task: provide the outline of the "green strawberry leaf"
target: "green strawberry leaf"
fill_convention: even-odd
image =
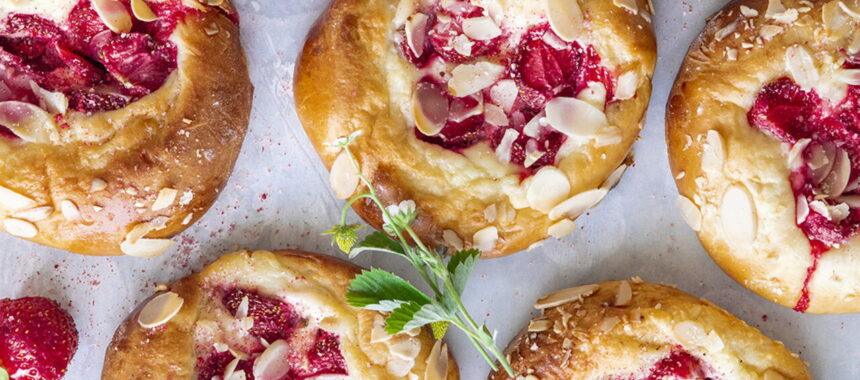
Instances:
[[[354,307],[380,311],[391,311],[400,307],[405,303],[414,303],[419,306],[430,303],[431,299],[407,281],[389,272],[378,269],[372,269],[363,271],[351,281],[347,293],[347,303]]]

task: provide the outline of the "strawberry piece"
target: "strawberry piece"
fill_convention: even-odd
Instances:
[[[0,125],[0,137],[1,137],[14,140],[18,139],[18,136],[14,133],[7,127]]]
[[[78,334],[72,317],[54,301],[39,297],[29,297],[15,300],[9,299],[0,300],[0,366],[10,374],[19,374],[15,378],[21,380],[53,380],[62,378],[71,359],[75,354],[78,343]]]
[[[203,358],[198,358],[197,370],[198,372],[198,380],[210,380],[216,377],[220,378],[223,374],[230,362],[234,360],[233,354],[229,351],[214,353],[204,360]],[[240,360],[235,370],[244,370],[246,375],[246,380],[254,380],[253,371],[253,360]]]
[[[226,294],[223,299],[223,304],[231,313],[235,314],[244,297],[248,297],[249,304],[247,316],[254,318],[254,325],[249,331],[251,335],[264,339],[270,343],[280,339],[288,340],[299,321],[299,317],[295,313],[291,305],[273,298],[262,296],[253,292],[240,289],[233,289]]]
[[[667,357],[655,364],[646,380],[671,379],[707,379],[702,368],[702,364],[699,360],[688,353],[683,351],[677,350]]]
[[[337,374],[347,374],[345,361],[341,353],[339,339],[337,335],[320,329],[317,333],[316,341],[313,347],[307,355],[307,360],[309,364],[308,369],[301,369],[294,366],[288,375],[286,379],[303,379],[320,375]]]
[[[122,83],[124,83],[129,95],[143,96],[158,89],[176,66],[175,58],[176,54],[175,46],[170,43],[160,44],[149,35],[138,33],[131,33],[113,38],[102,47],[99,53],[102,62],[107,70]]]

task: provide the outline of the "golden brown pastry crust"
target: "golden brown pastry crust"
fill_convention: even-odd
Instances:
[[[781,344],[770,339],[722,309],[705,300],[698,299],[671,287],[633,280],[598,283],[593,293],[581,299],[548,308],[514,339],[507,349],[507,353],[518,376],[532,375],[539,379],[573,379],[646,378],[652,367],[679,347],[719,372],[726,379],[812,379],[804,363]],[[622,282],[628,284],[632,292],[632,298],[621,306],[616,306]],[[493,380],[512,379],[501,370],[488,376]],[[704,334],[697,338],[695,330]]]
[[[802,46],[814,55],[823,80],[837,69],[838,50],[851,42],[851,33],[840,35],[827,30],[822,20],[822,9],[837,6],[837,1],[782,1],[783,8],[799,12],[797,20],[787,25],[767,16],[768,0],[750,0],[731,2],[711,19],[702,33],[690,48],[670,96],[666,120],[670,163],[681,195],[692,201],[702,216],[699,237],[707,251],[724,270],[739,283],[771,301],[792,308],[798,303],[808,269],[812,262],[809,241],[795,222],[795,198],[788,180],[787,150],[779,140],[749,125],[746,114],[763,85],[787,75],[785,52],[791,46]],[[811,301],[807,313],[846,313],[860,311],[860,277],[855,257],[860,248],[855,238],[825,253],[809,286]],[[719,213],[723,193],[732,186],[747,190],[754,206],[754,242],[738,241],[724,232]],[[714,170],[703,170],[702,164],[708,131],[716,131],[725,157]],[[741,14],[742,5],[756,11],[758,15],[752,18]],[[842,1],[851,8],[860,10],[860,1]]]
[[[238,27],[219,8],[198,5],[204,12],[189,17],[177,27],[172,37],[178,48],[178,67],[160,89],[121,109],[90,115],[71,111],[64,116],[71,128],[61,131],[60,140],[49,144],[19,143],[0,140],[0,185],[34,200],[37,207],[50,206],[54,210],[47,219],[33,222],[39,235],[28,240],[77,253],[92,255],[123,255],[119,245],[134,226],[161,217],[167,217],[166,227],[147,235],[148,238],[167,238],[178,234],[203,215],[215,200],[231,172],[247,129],[253,89],[249,78],[246,60],[240,44]],[[169,207],[154,211],[150,208],[162,189],[174,189],[179,192]],[[80,215],[80,220],[67,220],[61,211],[62,201],[71,201]],[[100,180],[106,182],[104,190],[92,191],[93,184]],[[0,208],[0,220],[14,213]],[[226,0],[221,7],[233,9]]]
[[[548,228],[556,223],[543,213],[529,208],[514,210],[503,188],[504,183],[519,185],[519,178],[506,177],[479,165],[460,154],[418,140],[414,135],[414,128],[401,110],[402,102],[409,101],[417,72],[400,54],[392,39],[394,28],[392,21],[398,3],[393,0],[335,0],[311,32],[296,70],[295,95],[298,113],[307,133],[326,166],[330,169],[339,152],[324,144],[357,131],[364,131],[352,146],[365,176],[371,180],[385,203],[392,204],[409,199],[417,203],[419,211],[416,229],[427,244],[444,245],[442,233],[450,229],[468,245],[475,233],[489,226],[496,226],[499,237],[492,251],[485,252],[484,257],[498,257],[523,250],[548,237]],[[578,0],[586,18],[587,42],[593,44],[614,75],[632,70],[640,80],[634,98],[609,104],[606,111],[609,122],[622,130],[622,143],[598,148],[590,144],[583,154],[570,154],[557,165],[571,180],[570,196],[600,187],[611,173],[628,159],[628,153],[641,128],[651,89],[650,81],[656,58],[656,45],[650,23],[650,7],[647,0],[636,0],[637,15],[606,0]],[[362,201],[354,204],[355,211],[369,223],[379,228],[382,222],[378,208],[370,202]],[[544,1],[501,0],[502,7],[543,7]],[[498,216],[492,224],[484,215],[488,207],[495,207]]]
[[[195,326],[205,315],[207,289],[226,284],[259,290],[262,295],[271,294],[273,284],[288,284],[293,290],[281,289],[277,296],[283,298],[312,295],[313,300],[339,313],[330,323],[332,330],[339,333],[341,347],[351,378],[407,379],[390,375],[386,369],[386,361],[393,359],[386,342],[371,342],[371,333],[374,319],[380,314],[371,311],[356,309],[346,305],[345,295],[349,282],[362,268],[328,256],[297,251],[241,251],[223,256],[199,272],[183,278],[168,286],[168,290],[180,295],[185,301],[181,309],[167,324],[151,329],[142,328],[137,321],[140,310],[146,302],[142,303],[117,330],[107,350],[102,380],[153,379],[197,379],[194,334]],[[434,341],[432,334],[423,329],[416,337],[420,345],[420,350],[411,372],[422,378]],[[459,380],[459,372],[452,356],[449,352],[447,380]],[[403,333],[397,337],[410,338]]]

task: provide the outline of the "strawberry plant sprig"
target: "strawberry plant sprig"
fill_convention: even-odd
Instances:
[[[350,149],[350,144],[360,135],[359,131],[328,144],[333,147],[343,149],[350,159],[360,180],[368,190],[350,198],[342,210],[340,223],[326,233],[339,248],[353,258],[364,252],[375,251],[396,255],[409,261],[432,291],[430,295],[426,294],[404,279],[392,273],[379,269],[365,270],[351,281],[347,293],[347,303],[355,307],[389,313],[386,322],[386,332],[394,334],[430,324],[436,339],[442,339],[451,325],[461,329],[493,370],[498,370],[497,361],[510,376],[514,376],[513,369],[496,344],[495,337],[485,324],[477,324],[461,300],[469,277],[480,256],[480,251],[474,249],[460,250],[448,259],[444,249],[434,250],[425,245],[411,226],[417,215],[415,203],[410,200],[386,206],[377,195],[372,184],[361,172],[358,162]],[[372,232],[359,242],[358,231],[362,226],[347,223],[348,211],[354,202],[369,200],[376,204],[383,214],[383,231]]]

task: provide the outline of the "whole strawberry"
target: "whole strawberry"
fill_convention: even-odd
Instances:
[[[61,379],[66,372],[68,364],[76,351],[78,343],[78,334],[72,317],[54,301],[40,297],[29,297],[14,300],[10,299],[0,299],[0,380],[7,377],[13,380],[52,380]]]

